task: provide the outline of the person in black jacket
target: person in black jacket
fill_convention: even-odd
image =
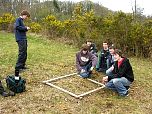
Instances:
[[[21,16],[16,19],[15,25],[14,29],[15,27],[15,33],[16,43],[17,41],[19,51],[18,58],[17,63],[16,61],[15,71],[21,70],[26,69],[25,65],[27,57],[27,40],[26,33],[30,28],[24,25],[23,20],[28,19],[26,18],[30,17],[30,15],[28,11],[23,10],[21,13]]]
[[[134,76],[131,64],[130,65],[129,59],[128,59],[124,57],[122,57],[122,53],[121,50],[116,49],[114,55],[115,60],[112,70],[112,74],[108,76],[104,77],[103,78],[103,82],[105,83],[105,87],[113,90],[117,92],[119,92],[117,93],[121,96],[127,96],[128,94],[128,88],[130,85],[134,80]]]
[[[97,52],[98,52],[97,48],[95,44],[96,43],[93,43],[91,39],[90,39],[86,41],[86,43],[89,47],[89,52],[95,55],[96,56],[98,56]]]
[[[108,58],[110,54],[108,44],[106,41],[104,41],[102,47],[103,45],[103,47],[99,53],[98,57],[98,61],[96,66],[96,70],[100,72],[104,72],[105,74],[105,71],[109,68],[107,67],[111,67],[108,65],[108,60],[109,62]]]

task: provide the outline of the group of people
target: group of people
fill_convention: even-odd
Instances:
[[[134,76],[131,64],[130,63],[128,58],[124,57],[122,51],[118,49],[115,48],[114,45],[109,46],[108,43],[109,42],[104,41],[103,44],[103,46],[99,53],[97,54],[98,51],[94,43],[93,44],[91,40],[89,40],[84,44],[82,45],[81,49],[76,55],[76,67],[78,72],[80,76],[84,78],[88,78],[92,76],[91,75],[94,68],[97,72],[103,72],[105,75],[102,80],[102,82],[105,86],[107,88],[116,91],[121,96],[128,96],[128,90],[130,86],[130,85],[134,80]]]
[[[95,44],[90,40],[87,40],[85,44],[82,45],[81,50],[77,53],[76,54],[76,66],[77,70],[81,77],[85,78],[89,78],[91,75],[94,68],[97,72],[101,72],[105,73],[105,77],[103,77],[102,82],[105,86],[105,87],[113,90],[117,92],[118,92],[119,95],[123,96],[127,96],[128,94],[128,89],[130,85],[134,80],[134,77],[132,68],[128,59],[122,56],[123,55],[121,50],[113,48],[115,47],[113,46],[108,46],[108,42],[103,42],[103,47],[99,53],[99,55]],[[23,12],[22,10],[20,17],[17,18],[15,24],[14,29],[15,27],[15,35],[16,41],[18,45],[18,53],[19,51],[18,57],[15,68],[15,80],[19,80],[19,72],[20,72],[27,69],[26,65],[27,53],[27,41],[26,32],[31,28],[24,25],[23,20],[24,20],[30,17],[30,16],[29,12],[24,10]],[[11,96],[16,95],[12,92],[6,92],[3,87],[0,80],[0,94],[3,96]]]

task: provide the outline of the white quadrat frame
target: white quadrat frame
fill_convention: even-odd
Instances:
[[[90,81],[91,81],[91,82],[96,84],[100,86],[97,88],[86,92],[78,95],[71,92],[67,90],[53,84],[50,82],[56,81],[60,79],[67,78],[67,77],[76,76],[74,75],[80,76],[76,73],[72,73],[72,74],[62,76],[55,78],[49,80],[43,81],[43,83],[50,86],[60,90],[66,93],[67,93],[72,96],[76,98],[80,98],[80,99],[85,96],[92,93],[97,91],[103,88],[104,88],[104,84],[102,84],[96,81],[89,78],[86,79]]]

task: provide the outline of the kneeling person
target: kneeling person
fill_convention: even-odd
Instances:
[[[79,51],[76,55],[76,66],[77,70],[81,77],[86,78],[90,77],[91,73],[92,69],[93,70],[97,63],[97,57],[93,54],[89,52],[89,46],[87,44],[83,44],[81,49],[80,52]]]
[[[127,96],[128,94],[128,88],[133,81],[134,81],[134,77],[132,68],[128,59],[124,57],[122,57],[122,53],[121,50],[116,49],[114,55],[114,57],[116,61],[114,63],[113,67],[111,67],[112,72],[111,74],[107,74],[107,76],[105,77],[103,77],[103,81],[105,84],[106,88],[112,89],[113,90],[117,92],[119,92],[117,93],[121,96]]]

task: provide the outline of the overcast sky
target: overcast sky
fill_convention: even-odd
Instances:
[[[99,3],[108,8],[114,11],[122,10],[124,12],[129,13],[127,12],[132,12],[132,7],[134,7],[135,1],[135,0],[90,0],[93,2]],[[152,0],[136,0],[137,5],[137,7],[144,8],[143,14],[144,13],[146,15],[152,15]],[[68,1],[79,2],[84,0],[58,0],[61,1]]]

